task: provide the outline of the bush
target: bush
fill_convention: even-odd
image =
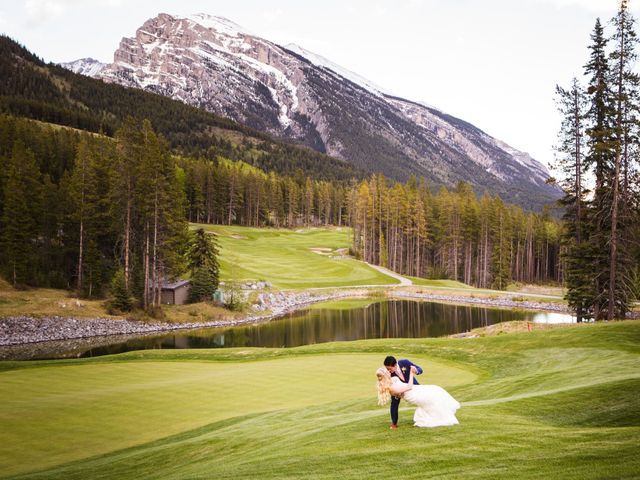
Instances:
[[[229,285],[229,289],[225,293],[224,307],[232,311],[239,311],[243,310],[245,303],[245,299],[243,294],[238,285],[234,283]]]
[[[210,269],[203,267],[201,268],[197,268],[194,272],[190,282],[189,299],[189,303],[192,303],[206,301],[211,301],[213,295],[217,288],[217,279]]]
[[[109,311],[114,313],[127,312],[132,311],[134,302],[128,289],[126,288],[124,270],[119,268],[114,275],[111,281],[111,285],[110,296],[107,305]]]

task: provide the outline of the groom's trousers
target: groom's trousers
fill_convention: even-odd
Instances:
[[[393,425],[397,425],[398,421],[398,411],[399,407],[400,399],[399,397],[391,396],[391,402],[390,409],[391,421]]]

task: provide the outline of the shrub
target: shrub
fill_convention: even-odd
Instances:
[[[132,310],[133,306],[133,299],[125,284],[125,277],[123,269],[118,269],[111,280],[111,285],[110,296],[107,305],[110,312],[118,313],[121,312],[128,312]]]
[[[190,285],[189,296],[189,302],[192,303],[212,300],[212,297],[217,288],[217,278],[209,268],[205,267],[196,268],[192,276]]]

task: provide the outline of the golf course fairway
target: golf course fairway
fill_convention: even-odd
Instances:
[[[287,349],[150,350],[88,359],[0,363],[0,474],[1,478],[101,479],[266,478],[376,478],[394,475],[404,478],[635,478],[640,470],[637,448],[640,437],[640,322],[625,321],[471,339],[387,339],[323,344]],[[462,403],[458,426],[429,429],[412,428],[413,407],[402,401],[398,431],[389,430],[388,407],[376,406],[374,372],[387,353],[412,360],[424,367],[421,383],[442,385]]]
[[[226,282],[257,280],[267,281],[277,288],[286,289],[299,289],[346,286],[379,285],[397,285],[399,281],[378,271],[365,263],[345,256],[352,243],[352,229],[345,227],[323,228],[308,228],[299,230],[211,225],[201,224],[191,224],[191,229],[202,228],[208,232],[215,233],[220,249],[221,279]]]

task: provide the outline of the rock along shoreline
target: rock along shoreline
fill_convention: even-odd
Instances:
[[[246,324],[253,324],[272,320],[315,303],[338,299],[370,297],[373,291],[365,288],[352,288],[343,290],[266,293],[258,294],[258,303],[253,307],[258,311],[238,319],[183,323],[147,322],[132,321],[125,319],[93,318],[13,316],[0,319],[0,347],[5,347],[37,343],[78,339],[85,339],[94,337],[143,336],[165,332],[210,328],[231,327]],[[485,298],[406,291],[398,289],[387,289],[384,293],[386,298],[443,302],[491,308],[515,308],[527,310],[551,311],[559,313],[570,313],[566,306],[562,304],[514,300],[508,296],[497,298]],[[0,359],[6,357],[0,351]]]

